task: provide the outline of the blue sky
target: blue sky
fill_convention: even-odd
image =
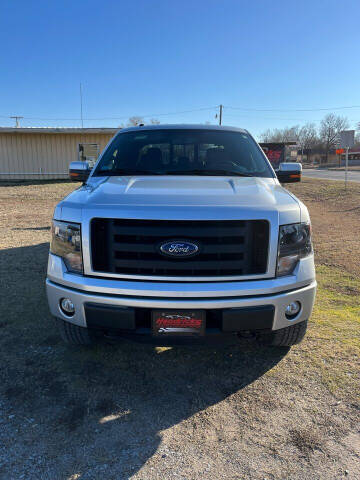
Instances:
[[[102,120],[84,120],[84,126],[117,126],[133,115],[152,115],[164,123],[215,123],[216,105],[224,104],[224,124],[242,126],[257,134],[265,129],[320,120],[327,111],[297,112],[292,110],[360,105],[360,62],[358,58],[360,42],[360,2],[356,0],[269,1],[261,0],[206,0],[66,1],[14,1],[2,0],[0,8],[0,125],[13,125],[13,121],[5,117],[16,114],[31,117],[21,121],[24,126],[80,125],[79,82],[83,84],[84,118]],[[360,120],[360,108],[333,111],[349,118],[352,127]],[[274,109],[291,111],[255,111],[250,109]],[[162,115],[159,114],[195,110],[189,113]]]

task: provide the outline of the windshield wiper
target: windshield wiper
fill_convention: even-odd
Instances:
[[[248,177],[252,177],[255,175],[245,173],[222,170],[221,169],[217,170],[208,170],[210,171],[199,169],[195,169],[191,170],[187,170],[171,171],[166,172],[166,175],[192,175],[215,176],[233,176]]]

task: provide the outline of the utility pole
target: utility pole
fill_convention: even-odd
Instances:
[[[348,159],[349,147],[346,147],[346,151],[345,166],[345,189],[347,189],[348,181]]]
[[[221,103],[219,106],[219,125],[222,125],[223,108],[223,106]]]
[[[340,141],[340,145],[342,149],[345,149],[345,190],[347,189],[348,183],[348,164],[349,148],[353,147],[355,142],[354,139],[355,135],[355,131],[353,130],[345,130],[340,132],[339,133]]]
[[[81,126],[83,129],[83,106],[82,89],[82,85],[80,81],[80,107],[81,113],[80,111],[81,115]]]
[[[19,120],[25,118],[22,116],[12,116],[9,118],[15,119],[15,127],[18,128],[20,127],[20,123]]]

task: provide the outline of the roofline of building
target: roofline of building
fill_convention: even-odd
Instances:
[[[68,127],[0,127],[0,133],[46,133],[57,134],[65,133],[69,134],[82,133],[93,133],[114,134],[120,131],[125,132],[131,131],[150,130],[182,129],[212,130],[233,131],[248,133],[247,130],[238,127],[200,124],[167,124],[153,125],[141,125],[133,127],[117,128],[98,127],[94,128]]]
[[[121,129],[121,133],[136,131],[153,130],[167,130],[171,129],[178,130],[212,130],[229,131],[233,131],[245,133],[249,133],[245,129],[236,127],[229,126],[225,126],[206,124],[154,124],[156,125],[148,124],[130,127],[126,127]]]
[[[96,127],[92,128],[70,127],[0,127],[0,133],[33,134],[39,133],[44,134],[83,134],[87,133],[96,134],[110,134],[114,135],[119,129],[119,128]]]

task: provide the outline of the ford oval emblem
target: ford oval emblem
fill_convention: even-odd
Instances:
[[[199,246],[195,243],[187,241],[181,241],[175,240],[173,241],[168,241],[160,244],[160,249],[161,253],[168,256],[177,257],[187,257],[191,256],[195,254],[199,251]]]

